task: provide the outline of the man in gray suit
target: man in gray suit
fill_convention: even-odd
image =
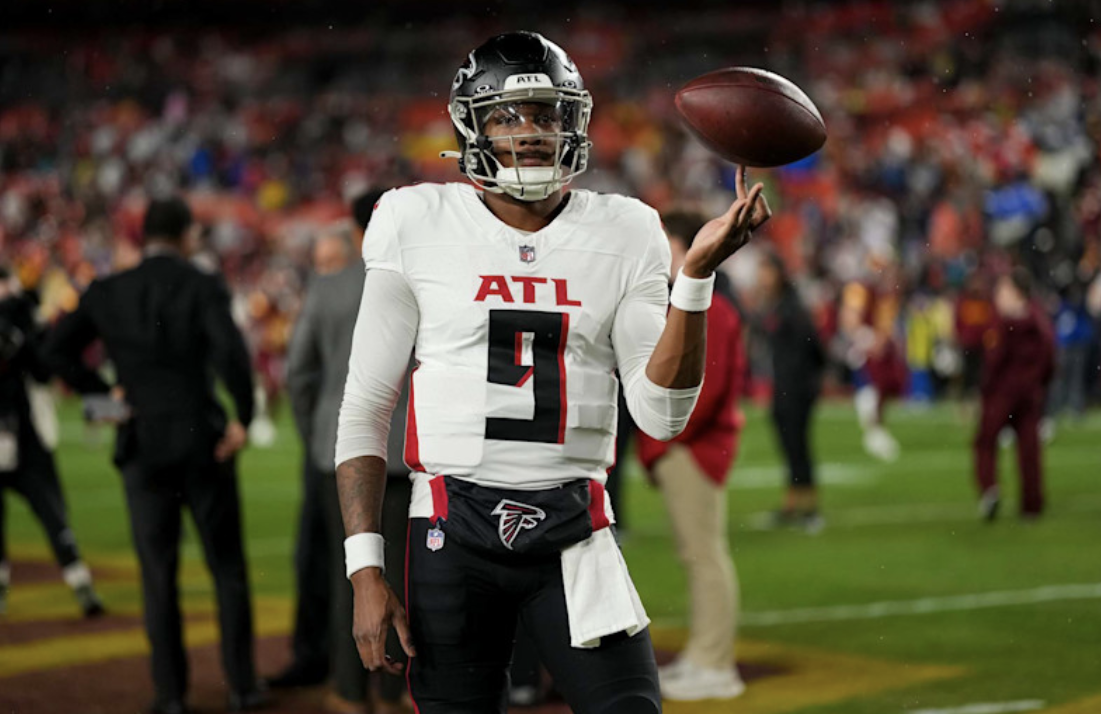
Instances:
[[[352,589],[345,576],[343,556],[344,533],[335,481],[335,447],[337,422],[364,279],[364,269],[358,257],[363,232],[381,192],[371,192],[359,198],[353,205],[358,232],[352,233],[350,228],[331,230],[319,237],[314,250],[315,276],[311,281],[288,351],[288,393],[306,447],[307,457],[302,519],[296,562],[298,569],[299,601],[295,634],[295,663],[299,663],[299,642],[316,642],[316,632],[324,629],[331,644],[327,669],[333,673],[333,691],[326,697],[326,710],[339,713],[364,711],[367,694],[367,677],[352,637]],[[385,534],[388,563],[404,563],[405,530],[411,486],[402,458],[407,396],[403,391],[393,417],[390,435],[388,464],[393,464],[383,506],[399,531]],[[405,688],[403,679],[388,674],[381,683],[382,707],[394,712]],[[403,567],[388,570],[391,587],[403,592]],[[396,660],[403,655],[396,638],[387,649]],[[321,583],[327,584],[327,600],[320,597]],[[326,537],[317,538],[318,522],[322,525]]]
[[[274,688],[320,685],[329,675],[331,645],[330,606],[332,587],[330,572],[331,551],[325,513],[326,480],[331,478],[336,423],[343,386],[343,370],[325,364],[330,360],[341,359],[345,369],[352,331],[340,329],[341,306],[358,305],[363,271],[355,268],[357,264],[352,226],[336,224],[318,235],[312,247],[313,277],[288,350],[287,389],[297,427],[304,444],[303,487],[294,563],[297,596],[291,665],[268,683]]]

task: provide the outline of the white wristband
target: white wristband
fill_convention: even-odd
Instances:
[[[708,310],[711,304],[715,276],[713,272],[708,278],[698,279],[684,276],[682,268],[676,277],[670,296],[670,305],[686,312],[703,312]]]
[[[346,538],[344,542],[346,569],[346,576],[350,579],[352,575],[360,570],[371,567],[378,567],[385,573],[384,554],[384,539],[379,533],[358,533]]]

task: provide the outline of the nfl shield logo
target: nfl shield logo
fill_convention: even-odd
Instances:
[[[434,528],[427,531],[426,545],[429,550],[434,551],[438,551],[444,546],[445,536],[441,529]]]
[[[535,259],[535,250],[534,246],[524,245],[519,246],[519,256],[521,261],[525,263],[532,263]]]

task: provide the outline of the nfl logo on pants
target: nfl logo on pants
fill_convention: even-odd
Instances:
[[[444,546],[445,534],[438,528],[428,529],[426,540],[426,547],[432,551],[438,551]]]

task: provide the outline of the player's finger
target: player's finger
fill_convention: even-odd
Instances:
[[[743,165],[738,165],[736,172],[736,195],[740,198],[744,198],[747,196],[746,183],[746,167]]]
[[[389,674],[400,676],[403,672],[404,668],[403,664],[395,661],[388,656],[385,656],[379,668]]]
[[[741,199],[733,201],[725,213],[711,220],[701,229],[699,234],[713,234],[726,235],[731,229],[736,219],[737,214],[741,207]]]
[[[380,633],[377,639],[372,638],[372,653],[375,663],[375,668],[383,670],[392,675],[400,675],[404,668],[403,664],[395,661],[385,653],[387,627],[380,628]]]
[[[757,198],[763,189],[763,185],[758,183],[751,190],[742,205],[736,216],[735,226],[739,229],[747,226],[755,210],[756,202]]]
[[[416,657],[416,652],[406,614],[404,610],[399,608],[394,614],[392,622],[402,647],[407,656],[412,657]]]
[[[371,658],[371,666],[368,667],[373,671],[380,668],[386,669],[390,671],[389,663],[386,659],[385,653],[386,631],[386,627],[381,627],[369,637],[369,643]]]
[[[372,670],[372,653],[371,648],[367,639],[357,632],[353,634],[358,654],[365,669]]]
[[[739,232],[745,226],[752,209],[752,204],[746,202],[742,202],[735,216],[731,226],[730,234],[732,235]]]
[[[758,199],[762,196],[764,187],[762,183],[756,183],[750,191],[746,199],[748,207],[748,210],[746,214],[747,219],[753,216],[757,209],[758,203]]]
[[[389,655],[386,655],[384,659],[383,669],[390,674],[397,675],[401,675],[403,672],[405,667],[402,663],[394,661]]]
[[[739,198],[732,202],[728,209],[718,220],[724,223],[728,223],[733,221],[740,207],[742,199]]]
[[[753,219],[752,228],[756,229],[762,225],[771,218],[772,212],[766,197],[762,195],[756,205],[757,207],[753,214]]]

